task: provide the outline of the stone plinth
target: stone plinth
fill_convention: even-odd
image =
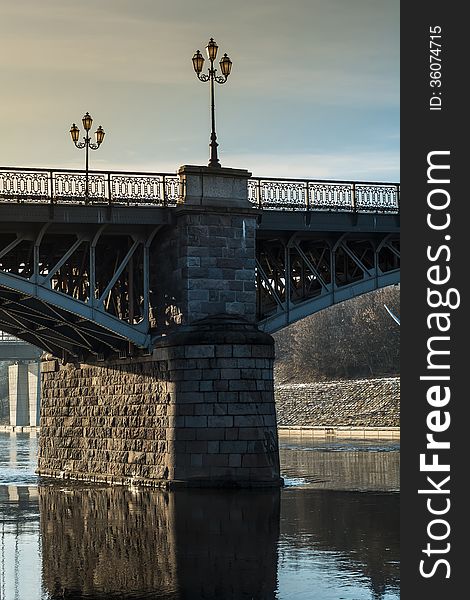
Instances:
[[[177,485],[250,487],[280,485],[277,432],[273,388],[273,367],[274,349],[272,337],[260,332],[253,324],[225,316],[204,320],[161,339],[151,356],[93,365],[73,364],[61,366],[54,360],[43,364],[43,386],[38,474],[70,478],[172,487]]]
[[[248,200],[247,183],[252,174],[245,169],[217,168],[189,165],[183,165],[178,171],[180,182],[180,203],[186,206],[217,207],[224,206],[234,208],[252,208]]]

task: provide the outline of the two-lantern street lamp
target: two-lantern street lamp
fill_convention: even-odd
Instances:
[[[204,58],[198,49],[192,58],[193,67],[199,80],[205,82],[210,81],[211,113],[211,125],[212,127],[210,141],[210,154],[209,167],[221,167],[217,154],[217,141],[215,127],[215,113],[214,90],[214,81],[220,84],[225,83],[231,71],[232,62],[226,53],[219,62],[221,72],[223,76],[216,75],[217,69],[214,68],[214,62],[217,55],[218,47],[215,41],[211,38],[206,48],[208,58],[210,62],[210,66],[208,70],[208,74],[203,74]]]
[[[204,58],[198,49],[192,59],[193,66],[199,80],[203,82],[210,82],[211,116],[210,157],[208,166],[221,168],[217,153],[217,140],[215,128],[215,112],[214,89],[214,81],[221,84],[226,82],[231,72],[232,62],[226,53],[219,62],[220,69],[222,76],[216,74],[218,70],[214,68],[214,61],[216,60],[218,49],[216,42],[211,38],[206,48],[207,53],[210,63],[208,74],[203,74]],[[105,132],[100,125],[95,133],[96,143],[92,143],[89,133],[92,126],[93,120],[88,111],[82,118],[83,126],[85,130],[85,135],[82,142],[79,141],[80,135],[80,130],[73,122],[70,132],[74,144],[77,148],[86,150],[85,176],[85,198],[88,203],[89,197],[89,150],[97,150],[104,140]]]
[[[88,202],[89,198],[89,150],[97,150],[104,140],[105,132],[100,125],[95,133],[95,137],[96,143],[92,143],[89,133],[92,126],[93,120],[88,112],[83,116],[82,121],[86,134],[83,138],[83,142],[79,142],[80,132],[79,128],[73,122],[70,132],[74,144],[77,148],[81,149],[85,148],[86,152],[85,183],[85,201]]]

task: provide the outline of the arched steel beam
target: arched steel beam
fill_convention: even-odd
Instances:
[[[104,343],[109,346],[106,342],[113,338],[116,342],[115,347],[119,346],[119,341],[131,342],[135,346],[148,349],[151,343],[147,323],[130,324],[101,310],[95,306],[90,306],[65,294],[13,274],[0,272],[0,300],[2,296],[2,288],[5,303],[9,302],[7,291],[15,292],[21,299],[15,303],[21,305],[23,300],[32,299],[36,304],[36,312],[25,306],[28,321],[34,321],[40,305],[50,307],[48,318],[54,322],[54,311],[56,315],[54,328],[59,329],[65,325],[69,325],[74,329],[78,329],[82,335],[77,337],[77,347],[84,347],[83,335],[87,340],[90,333],[93,337],[103,338]],[[27,323],[17,314],[11,316],[18,326],[27,329]],[[22,339],[27,339],[20,333],[13,333]],[[39,328],[43,323],[38,316],[37,320]],[[66,315],[78,317],[68,319]],[[35,331],[34,335],[39,335],[39,331]],[[70,338],[70,332],[65,336]],[[61,316],[62,311],[66,314]],[[69,351],[68,347],[64,350]]]
[[[289,309],[288,320],[286,318],[286,311],[278,308],[277,312],[258,322],[258,325],[261,330],[270,333],[276,332],[293,323],[333,305],[359,296],[365,293],[391,285],[400,283],[400,270],[395,270],[376,276],[374,275],[354,283],[340,287],[335,287],[334,291],[327,291],[316,297],[297,304],[291,304]]]

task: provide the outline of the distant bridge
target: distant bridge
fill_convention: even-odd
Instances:
[[[23,360],[27,361],[38,360],[42,352],[42,350],[15,337],[0,330],[0,361],[17,361],[15,360],[23,361]]]
[[[43,350],[0,330],[0,361],[13,361],[17,364],[10,364],[8,368],[9,423],[12,426],[39,426],[40,392],[40,370],[39,361]]]

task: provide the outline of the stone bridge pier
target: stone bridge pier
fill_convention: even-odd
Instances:
[[[42,398],[40,444],[38,471],[41,475],[118,483],[133,483],[171,488],[177,485],[247,487],[280,485],[278,444],[273,385],[273,337],[258,330],[255,321],[255,234],[257,213],[247,200],[248,170],[184,166],[179,171],[181,196],[172,224],[157,232],[152,248],[160,258],[151,277],[151,287],[160,320],[157,326],[166,334],[158,337],[150,354],[85,364],[77,363],[60,364],[56,359],[44,360],[42,367]]]

